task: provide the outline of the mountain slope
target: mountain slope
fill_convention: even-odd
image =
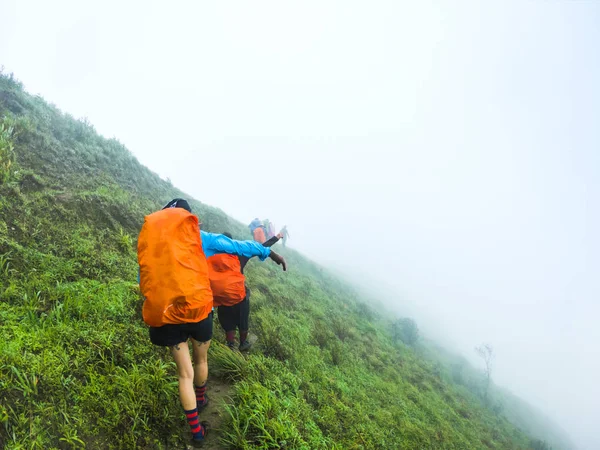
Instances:
[[[174,448],[185,442],[183,415],[179,406],[173,366],[165,350],[151,346],[140,316],[141,300],[136,282],[135,241],[144,216],[176,196],[188,197],[144,167],[118,142],[98,136],[91,125],[63,114],[39,98],[27,94],[12,76],[0,75],[0,219],[0,333],[0,445],[9,448]],[[209,358],[211,377],[231,384],[231,403],[222,407],[224,424],[218,434],[223,448],[333,448],[348,449],[499,448],[514,449],[530,447],[529,437],[446,377],[434,364],[391,336],[391,322],[363,303],[355,291],[294,251],[283,251],[291,267],[288,273],[269,263],[250,262],[246,273],[252,292],[251,330],[259,340],[247,359],[214,343]],[[248,238],[247,229],[218,210],[194,200],[190,204],[209,232],[231,231],[236,238]]]

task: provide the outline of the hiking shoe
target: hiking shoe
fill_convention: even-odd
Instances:
[[[232,350],[236,349],[235,348],[235,342],[231,341],[229,341],[226,343],[227,347],[228,347]]]
[[[247,351],[251,348],[252,344],[248,341],[250,340],[247,340],[242,343],[240,343],[239,347],[239,351],[243,352]]]
[[[201,403],[197,402],[197,406],[198,414],[208,406],[209,400],[208,396],[205,392],[204,397],[204,402]]]
[[[208,433],[209,423],[205,421],[201,421],[201,425],[204,429],[204,437],[199,439],[196,439],[192,438],[190,445],[188,448],[196,449],[197,448],[202,448],[205,442]]]

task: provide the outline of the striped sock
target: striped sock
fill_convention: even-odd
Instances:
[[[204,427],[200,424],[198,416],[198,411],[196,407],[195,409],[191,410],[184,410],[187,418],[187,420],[190,426],[193,437],[196,440],[203,439],[205,432]]]
[[[195,386],[195,390],[198,407],[203,405],[206,404],[207,399],[206,401],[205,395],[207,387],[207,383],[205,380],[205,383],[201,386]]]

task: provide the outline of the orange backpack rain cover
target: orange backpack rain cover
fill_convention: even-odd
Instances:
[[[253,235],[254,240],[262,244],[263,243],[266,241],[265,233],[263,228],[262,227],[258,227],[254,230]]]
[[[211,288],[213,293],[215,306],[232,306],[242,301],[246,297],[246,292],[244,284],[245,278],[241,271],[241,265],[237,256],[226,254],[218,254],[208,258],[208,265]]]
[[[205,319],[212,310],[213,300],[208,273],[207,261],[202,249],[198,218],[182,208],[168,208],[146,216],[138,240],[138,261],[140,268],[140,288],[145,299],[142,311],[144,322],[150,326],[157,327],[167,324],[194,323]]]

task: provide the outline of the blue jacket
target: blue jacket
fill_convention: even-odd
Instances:
[[[200,231],[202,246],[204,253],[207,258],[217,254],[226,253],[250,258],[257,255],[263,261],[270,255],[271,249],[257,242],[248,240],[244,241],[235,240],[231,239],[224,235]]]
[[[254,219],[248,226],[251,232],[254,232],[255,229],[263,225],[261,221],[257,219]]]

